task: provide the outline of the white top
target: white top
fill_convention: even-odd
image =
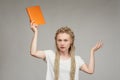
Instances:
[[[55,52],[54,52],[51,50],[46,50],[44,51],[46,56],[47,67],[46,80],[54,80],[54,66]],[[71,59],[70,58],[66,60],[61,60],[60,58],[60,65],[59,76],[59,80],[70,80],[70,71],[71,63]],[[75,56],[76,66],[75,76],[75,80],[79,80],[79,72],[80,68],[84,63],[84,62],[81,58],[80,56]]]

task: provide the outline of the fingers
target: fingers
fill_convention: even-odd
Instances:
[[[98,46],[96,47],[101,48],[103,44],[102,40],[101,40],[98,42]]]
[[[97,49],[101,48],[103,44],[101,39],[100,41],[98,41],[96,45],[96,49]]]
[[[35,20],[32,20],[30,24],[31,24],[31,28],[36,27],[37,29],[38,26],[35,22]]]
[[[100,41],[98,41],[94,47],[93,46],[92,51],[94,51],[94,52],[101,48],[103,44],[101,39]]]
[[[30,27],[33,32],[37,32],[38,30],[38,28],[37,30],[38,26],[33,19],[30,24],[31,26]]]
[[[35,22],[33,19],[30,23],[31,25],[32,26]]]

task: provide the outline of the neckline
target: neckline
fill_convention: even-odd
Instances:
[[[60,58],[60,61],[64,62],[72,60],[71,59],[71,57],[67,59],[64,59]]]

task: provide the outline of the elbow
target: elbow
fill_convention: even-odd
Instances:
[[[35,53],[31,51],[30,50],[30,55],[33,56],[35,56]]]
[[[92,74],[90,75],[94,74],[94,71],[88,71],[88,74]]]
[[[91,73],[91,75],[95,73],[93,72],[89,72],[90,75]]]

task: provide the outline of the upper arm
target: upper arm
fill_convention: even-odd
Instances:
[[[30,54],[33,56],[37,58],[43,59],[43,61],[46,57],[45,52],[43,51],[35,51],[37,52]]]
[[[85,72],[89,74],[90,74],[94,73],[89,69],[87,64],[83,64],[80,69],[80,70]]]
[[[80,71],[81,70],[86,72],[87,70],[88,69],[86,64],[84,64],[80,67]]]

